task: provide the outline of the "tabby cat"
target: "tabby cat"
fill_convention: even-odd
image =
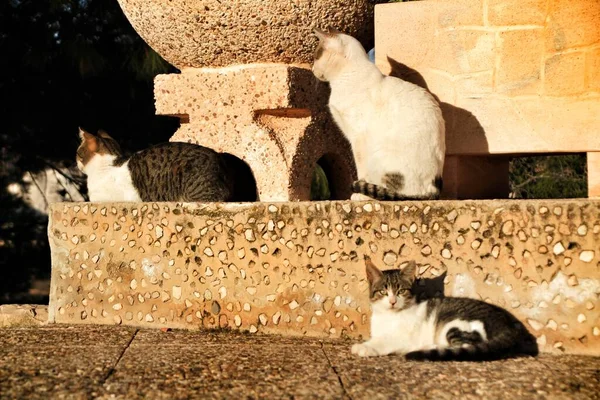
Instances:
[[[230,155],[217,153],[209,148],[187,143],[172,142],[160,144],[140,151],[128,157],[124,155],[118,143],[103,130],[96,135],[80,129],[79,133],[81,141],[76,158],[79,169],[87,175],[88,194],[91,202],[110,202],[169,201],[198,202],[256,201],[256,184],[250,168],[242,161]]]
[[[315,53],[313,71],[316,78],[329,83],[331,88],[329,107],[334,120],[352,146],[359,180],[354,182],[352,188],[354,192],[381,200],[410,200],[438,198],[441,190],[445,150],[445,124],[439,104],[427,90],[395,77],[384,76],[370,60],[362,45],[353,37],[340,33],[326,33],[317,29],[315,33],[320,41]]]
[[[415,295],[416,263],[411,261],[403,270],[393,270],[381,271],[366,257],[366,272],[369,284],[370,302],[372,311],[371,324],[371,339],[361,344],[355,344],[352,348],[352,353],[362,357],[386,355],[394,353],[405,355],[406,359],[423,360],[490,360],[520,355],[537,355],[538,349],[536,341],[521,322],[503,308],[470,298],[446,297],[419,300]]]

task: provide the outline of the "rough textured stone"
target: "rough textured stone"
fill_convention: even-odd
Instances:
[[[589,51],[586,55],[587,75],[587,89],[591,91],[600,92],[600,49]]]
[[[155,80],[156,109],[158,114],[179,116],[183,123],[171,140],[197,143],[220,152],[229,153],[243,160],[251,167],[257,183],[259,199],[263,201],[309,200],[311,180],[318,160],[327,175],[333,199],[346,199],[350,197],[351,182],[355,179],[356,173],[350,145],[332,121],[327,109],[328,87],[323,84],[317,84],[311,72],[307,69],[282,65],[251,65],[222,68],[187,69],[180,74],[160,75]]]
[[[548,51],[562,51],[570,49],[574,47],[588,46],[597,44],[600,33],[600,29],[598,22],[600,19],[600,5],[597,1],[579,0],[553,0],[548,2],[548,11],[546,24],[551,30],[552,34],[547,36]]]
[[[48,307],[43,305],[24,305],[8,304],[6,305],[0,305],[0,328],[36,326],[45,324],[48,319]]]
[[[382,267],[391,262],[396,269],[412,258],[417,262],[424,290],[431,294],[442,293],[479,298],[507,308],[523,321],[533,320],[541,351],[600,354],[600,307],[596,307],[600,285],[598,243],[600,239],[600,203],[586,200],[561,201],[345,202],[226,204],[127,203],[115,204],[86,204],[66,203],[51,206],[49,236],[52,253],[52,278],[49,313],[51,322],[117,324],[162,328],[227,328],[258,332],[329,337],[369,335],[369,308],[363,258],[367,254]],[[569,244],[555,252],[557,243]],[[161,227],[162,235],[157,238],[156,225]],[[588,227],[585,235],[581,235],[583,224]],[[133,239],[136,243],[133,249],[127,245]],[[94,263],[83,259],[86,252]],[[208,257],[204,249],[212,249]],[[245,233],[252,232],[252,241]],[[395,263],[391,254],[398,254]]]
[[[307,63],[312,61],[312,57],[317,41],[312,32],[313,27],[336,28],[360,38],[366,46],[372,45],[373,27],[373,6],[378,0],[359,0],[350,2],[339,0],[283,1],[225,0],[119,0],[124,13],[142,38],[169,62],[180,69],[192,67],[221,66],[266,62],[285,63]]]
[[[541,65],[544,48],[543,37],[543,31],[540,27],[534,29],[528,29],[504,31],[498,32],[498,47],[497,51],[498,63],[496,71],[496,88],[498,92],[509,96],[538,94],[540,92],[541,76]],[[488,55],[493,56],[494,52]]]
[[[544,93],[549,96],[574,95],[583,93],[585,89],[585,77],[586,79],[585,63],[586,53],[577,51],[563,54],[557,54],[550,57],[545,60],[545,70]],[[571,77],[565,80],[566,75]]]
[[[337,398],[459,398],[463,399],[498,398],[558,398],[595,399],[600,389],[598,358],[568,355],[541,355],[536,358],[523,358],[481,363],[459,362],[408,362],[399,356],[360,359],[350,353],[351,341],[241,334],[233,332],[213,331],[200,332],[172,331],[168,332],[139,330],[122,327],[52,326],[40,328],[4,330],[0,336],[0,391],[3,399],[38,398],[125,398],[130,399],[245,398],[249,399],[268,398],[328,399]]]
[[[547,15],[547,2],[542,2],[538,0],[489,0],[487,4],[488,8],[488,21],[490,25],[532,25],[543,26]]]

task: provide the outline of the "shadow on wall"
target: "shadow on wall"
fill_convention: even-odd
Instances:
[[[256,201],[258,197],[256,181],[253,173],[249,165],[239,158],[228,153],[221,153],[221,155],[225,161],[226,165],[230,166],[234,170],[235,182],[234,193],[231,202],[252,202]]]
[[[475,116],[470,112],[466,110],[444,102],[440,102],[439,98],[433,93],[432,94],[440,104],[446,125],[446,137],[457,138],[461,136],[461,132],[469,132],[469,139],[474,148],[489,150],[487,139],[483,128]],[[422,75],[417,71],[399,62],[388,56],[387,59],[391,67],[390,76],[396,77],[412,83],[429,91],[428,85]]]
[[[329,84],[318,81],[310,70],[303,68],[292,68],[290,72],[290,82],[296,83],[290,94],[290,104],[296,109],[310,110],[311,119],[298,143],[291,167],[294,182],[300,187],[312,187],[310,200],[348,200],[351,195],[351,184],[356,178],[356,169],[350,143],[336,125],[329,111],[328,103],[330,94]],[[329,188],[315,186],[326,182]],[[323,191],[329,191],[328,199],[323,196]],[[325,173],[326,179],[322,179],[321,172]]]
[[[444,271],[440,276],[432,278],[417,278],[414,284],[413,288],[418,299],[429,299],[439,297],[444,297],[445,289],[444,281],[447,275],[447,271]]]

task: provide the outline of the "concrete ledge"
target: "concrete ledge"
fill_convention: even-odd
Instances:
[[[48,317],[48,306],[42,305],[16,304],[8,304],[4,305],[0,305],[0,328],[30,327],[43,325],[47,323]]]
[[[428,290],[478,298],[506,307],[522,320],[538,338],[541,351],[600,354],[600,308],[598,304],[600,288],[600,201],[582,200],[541,201],[502,201],[449,201],[396,203],[356,202],[216,204],[136,203],[107,204],[67,203],[53,205],[50,214],[49,235],[52,252],[52,280],[48,320],[63,323],[91,323],[192,329],[222,327],[258,332],[327,337],[368,335],[369,310],[362,257],[368,253],[382,268],[395,268],[414,258]]]

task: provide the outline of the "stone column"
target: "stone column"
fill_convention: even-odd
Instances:
[[[333,123],[327,110],[328,86],[317,82],[309,68],[317,39],[311,34],[314,27],[336,28],[355,36],[367,46],[372,45],[374,0],[343,2],[335,0],[306,1],[202,0],[119,0],[122,8],[136,30],[162,57],[181,70],[180,74],[161,75],[154,80],[157,114],[178,116],[183,124],[171,140],[191,142],[233,155],[245,161],[254,172],[260,201],[309,200],[312,176],[318,160],[327,175],[333,199],[348,199],[351,193],[350,185],[357,176],[350,145]]]
[[[588,198],[600,198],[600,152],[587,152],[587,161],[588,183]]]

